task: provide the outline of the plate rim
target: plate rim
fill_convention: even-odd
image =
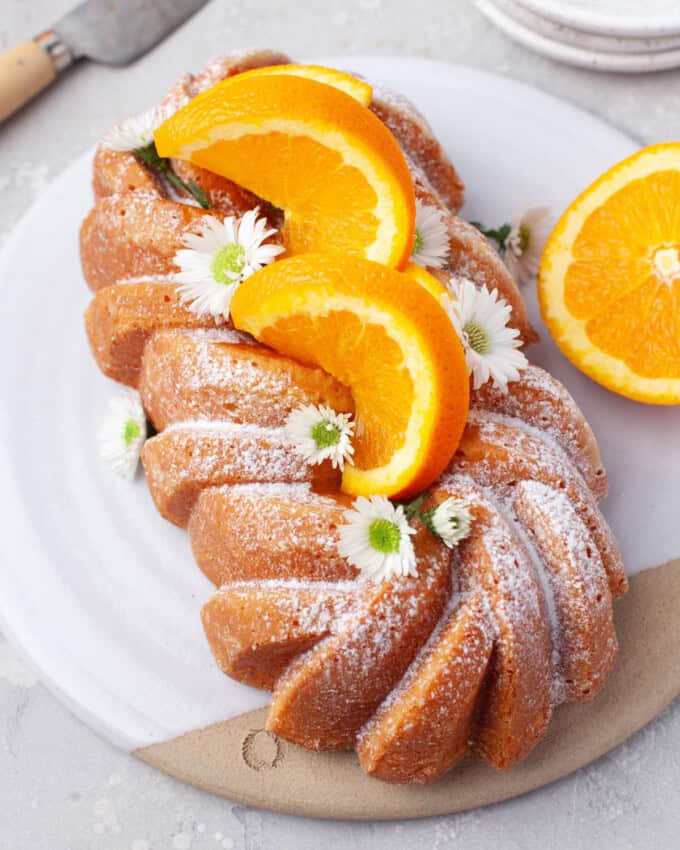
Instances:
[[[563,24],[590,32],[607,35],[650,36],[680,34],[680,14],[659,14],[651,21],[643,15],[626,15],[625,20],[613,13],[599,12],[585,8],[572,8],[567,10],[559,0],[518,0],[518,2],[537,14]]]
[[[680,46],[680,33],[655,37],[622,35],[606,35],[582,30],[537,14],[517,0],[491,0],[494,4],[509,16],[534,33],[557,42],[598,52],[614,53],[651,54],[674,49]]]
[[[509,38],[531,50],[554,61],[593,71],[638,74],[670,70],[680,67],[680,43],[677,47],[657,51],[641,52],[619,51],[613,49],[608,51],[578,46],[548,37],[513,17],[511,13],[491,0],[473,0],[479,12]]]

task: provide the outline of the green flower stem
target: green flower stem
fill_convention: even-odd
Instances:
[[[433,517],[436,510],[436,506],[435,508],[428,511],[424,511],[420,513],[419,517],[424,526],[436,537],[439,538],[439,534],[435,530],[433,522]]]
[[[479,222],[473,221],[469,222],[480,231],[486,237],[495,241],[501,249],[505,248],[506,242],[511,230],[511,225],[507,223],[495,229],[491,228],[487,228]]]
[[[414,500],[409,503],[403,503],[404,512],[408,520],[411,519],[419,513],[421,507],[429,495],[429,490],[427,490],[422,493]]]
[[[135,149],[133,153],[142,163],[157,174],[165,178],[173,187],[190,195],[197,201],[202,208],[209,209],[210,203],[204,191],[192,180],[186,182],[181,180],[172,170],[168,159],[159,156],[153,141],[147,146]]]

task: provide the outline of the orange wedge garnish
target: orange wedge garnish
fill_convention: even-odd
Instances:
[[[538,289],[542,315],[561,350],[577,367],[604,386],[620,394],[639,401],[658,404],[680,404],[680,143],[667,143],[645,148],[607,171],[566,209],[546,245],[540,267]]]
[[[290,64],[269,66],[254,69],[244,73],[253,76],[264,76],[283,75],[304,77],[333,87],[352,97],[364,106],[368,106],[372,99],[372,88],[369,83],[345,72],[319,65]]]
[[[450,294],[446,287],[442,284],[438,278],[421,266],[410,261],[403,269],[403,272],[411,277],[427,290],[437,301],[441,301],[442,296]]]
[[[187,160],[228,178],[285,211],[283,238],[289,255],[317,251],[331,251],[366,258],[395,268],[408,260],[413,244],[415,205],[412,179],[399,145],[384,124],[369,110],[339,89],[304,77],[281,74],[257,74],[248,72],[226,79],[193,99],[163,124],[154,135],[159,155]]]
[[[409,276],[368,261],[331,255],[310,254],[275,262],[247,279],[237,290],[231,303],[231,315],[235,325],[274,349],[305,364],[318,365],[352,389],[357,424],[353,465],[344,467],[342,486],[346,492],[356,495],[380,494],[403,497],[421,492],[443,471],[457,448],[468,415],[469,381],[463,350],[452,324],[437,300]]]

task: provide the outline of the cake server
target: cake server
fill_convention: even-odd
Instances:
[[[0,122],[54,81],[61,73],[82,57],[108,65],[124,66],[142,56],[201,8],[208,0],[85,0],[50,28],[37,36],[0,55]]]

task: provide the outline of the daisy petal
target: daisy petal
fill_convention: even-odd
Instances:
[[[421,266],[433,268],[441,268],[445,265],[449,255],[450,248],[447,228],[442,213],[435,207],[416,200],[416,213],[414,246],[411,260]]]
[[[528,284],[535,280],[543,248],[551,228],[550,208],[544,206],[531,208],[513,220],[505,245],[504,259],[513,277],[521,284]]]
[[[328,406],[311,404],[296,408],[289,414],[286,424],[286,431],[298,452],[311,464],[320,464],[326,460],[330,461],[333,467],[343,469],[345,463],[351,461],[354,451],[352,440],[354,432],[354,425],[351,414],[337,412]]]
[[[264,240],[276,233],[263,218],[258,218],[258,208],[245,213],[240,220],[231,216],[221,220],[212,215],[202,216],[196,232],[186,234],[183,240],[184,247],[175,253],[174,261],[180,270],[176,277],[179,282],[178,288],[182,301],[188,304],[191,311],[200,315],[210,315],[217,319],[229,320],[231,299],[238,285],[251,275],[274,260],[284,249],[279,245],[272,243],[262,244]]]
[[[109,415],[98,433],[100,457],[109,464],[115,473],[126,479],[132,479],[136,471],[142,448],[147,436],[146,418],[138,392],[130,389],[112,398],[109,404]]]
[[[369,498],[359,497],[345,514],[346,524],[340,527],[339,553],[360,570],[363,576],[380,581],[408,575],[417,576],[416,556],[411,537],[416,532],[409,524],[402,506],[394,506],[385,496],[373,496]]]
[[[452,288],[456,297],[444,296],[442,302],[463,344],[468,370],[472,378],[473,388],[478,389],[491,378],[497,387],[506,393],[508,382],[518,380],[521,370],[527,366],[526,356],[519,350],[521,343],[517,329],[508,326],[511,316],[511,308],[503,299],[499,299],[496,289],[490,292],[486,287],[477,288],[471,280],[464,278],[452,279]]]
[[[120,151],[134,151],[152,144],[154,131],[176,111],[176,107],[167,105],[163,107],[154,107],[137,116],[129,118],[110,129],[104,137],[101,144],[104,148]]]

